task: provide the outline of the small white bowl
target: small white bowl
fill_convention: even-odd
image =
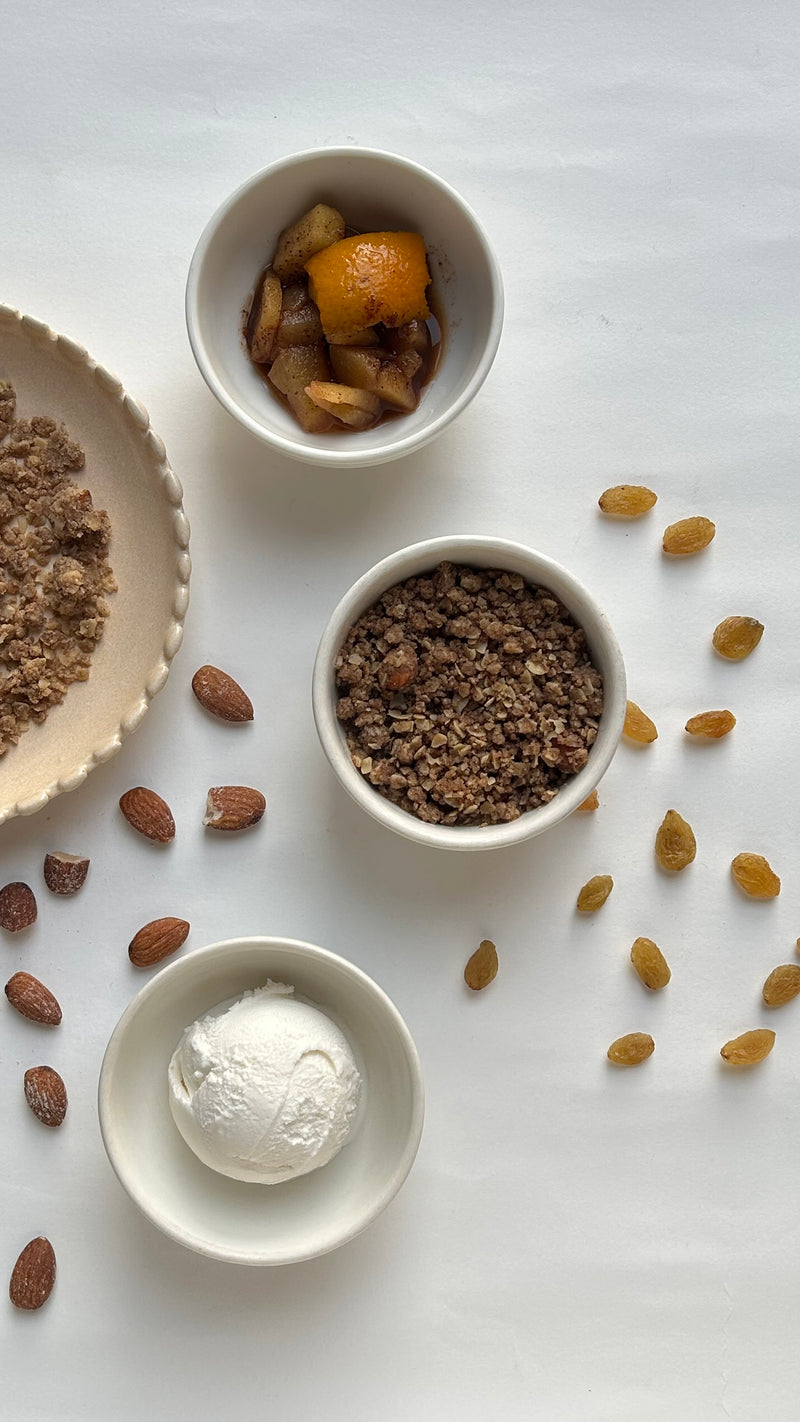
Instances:
[[[191,348],[204,379],[221,404],[252,433],[286,455],[311,463],[332,466],[376,465],[413,452],[438,435],[472,400],[488,374],[499,343],[503,317],[503,289],[498,264],[483,229],[469,207],[449,185],[418,164],[392,154],[364,148],[328,148],[296,153],[255,174],[221,205],[204,230],[191,262],[186,291],[186,317]],[[422,232],[428,252],[435,304],[442,313],[443,350],[437,371],[424,390],[417,410],[358,433],[306,434],[268,388],[247,355],[242,334],[243,317],[261,272],[271,259],[279,232],[320,200],[338,206],[349,225],[363,231],[409,229]]]
[[[313,671],[312,696],[314,718],[321,745],[338,779],[355,801],[379,822],[403,836],[434,847],[469,851],[495,849],[517,843],[551,828],[572,813],[601,781],[620,741],[626,706],[626,680],[622,655],[609,622],[592,596],[572,574],[548,557],[519,544],[494,537],[461,535],[436,538],[412,545],[385,558],[362,576],[338,604],[321,638]],[[447,826],[425,823],[387,799],[353,766],[344,731],[336,716],[337,693],[334,668],[336,656],[351,626],[387,589],[409,577],[433,570],[444,560],[473,566],[497,568],[521,574],[530,584],[548,589],[561,600],[585,632],[593,660],[604,679],[604,706],[599,731],[584,768],[561,787],[553,800],[511,822],[494,826]]]
[[[107,1154],[121,1184],[146,1216],[175,1241],[207,1256],[248,1265],[272,1265],[296,1262],[326,1253],[356,1236],[385,1209],[402,1185],[414,1161],[421,1136],[424,1111],[423,1081],[416,1048],[402,1017],[384,992],[359,968],[322,948],[289,939],[254,937],[221,942],[193,952],[162,970],[142,989],[123,1014],[109,1041],[100,1075],[98,1100],[101,1131]],[[330,1164],[292,1181],[277,1185],[249,1184],[228,1178],[203,1165],[182,1139],[171,1117],[167,1082],[168,1063],[185,1027],[217,1005],[270,979],[293,984],[297,994],[324,1010],[346,1033],[362,1074],[362,1098],[354,1134]]]

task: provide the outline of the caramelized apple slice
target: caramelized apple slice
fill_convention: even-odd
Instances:
[[[386,345],[398,355],[408,351],[416,352],[425,362],[429,357],[432,349],[432,341],[429,326],[424,320],[414,320],[401,326],[386,331]]]
[[[380,412],[381,402],[377,396],[364,390],[338,383],[319,381],[313,381],[306,388],[305,393],[319,408],[328,412],[341,422],[350,428],[361,429],[374,422]]]
[[[332,332],[328,337],[329,344],[364,347],[374,347],[380,345],[380,337],[375,327],[368,327],[352,332]]]
[[[306,387],[315,381],[325,381],[330,377],[330,371],[325,346],[290,346],[278,353],[269,372],[269,380],[285,397],[303,430],[309,433],[320,433],[331,429],[333,421],[330,414],[312,401],[306,393]]]
[[[285,229],[279,236],[272,265],[275,273],[283,282],[303,274],[305,263],[318,252],[344,238],[345,223],[341,214],[335,209],[325,204],[317,204],[296,222]]]
[[[294,311],[306,305],[310,300],[307,280],[303,279],[293,281],[283,286],[282,305],[282,312]]]
[[[317,309],[308,299],[305,304],[282,311],[278,328],[275,338],[275,349],[293,346],[317,345],[323,341],[323,333]]]
[[[408,412],[417,408],[418,396],[413,384],[414,377],[421,367],[422,359],[416,352],[407,351],[396,357],[389,355],[382,351],[343,346],[330,346],[330,358],[333,372],[340,381],[371,392],[393,408]]]
[[[252,359],[258,363],[266,363],[270,360],[281,315],[282,299],[281,285],[277,276],[271,271],[266,271],[253,304],[249,325],[249,346]]]

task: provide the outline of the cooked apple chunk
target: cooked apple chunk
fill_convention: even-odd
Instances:
[[[336,345],[366,347],[372,347],[380,345],[380,338],[377,330],[373,326],[350,332],[331,332],[327,338],[331,345]]]
[[[362,389],[332,382],[314,381],[306,389],[306,395],[318,406],[350,428],[361,429],[374,422],[380,412],[381,402],[378,396]]]
[[[407,412],[414,410],[418,402],[418,394],[413,384],[414,377],[421,368],[423,358],[415,352],[407,351],[395,357],[382,351],[344,346],[330,346],[330,358],[333,372],[340,381],[373,393],[393,408]]]
[[[282,293],[280,281],[274,273],[266,271],[260,289],[256,297],[251,315],[249,343],[252,359],[258,363],[266,363],[270,360],[281,315],[282,303]]]
[[[427,360],[430,356],[432,348],[432,339],[428,324],[420,320],[413,320],[399,327],[387,330],[386,335],[386,343],[391,350],[398,354],[410,351],[417,353],[423,360]]]
[[[282,310],[275,340],[275,350],[290,346],[317,345],[323,341],[323,333],[317,309],[308,299],[305,304]]]
[[[279,236],[273,261],[273,270],[282,282],[303,274],[305,265],[315,254],[343,238],[345,231],[345,223],[341,214],[333,207],[320,203],[307,212],[296,222],[285,229]]]
[[[331,374],[324,345],[315,346],[295,346],[280,350],[269,371],[269,380],[285,397],[304,431],[310,433],[322,433],[333,427],[330,413],[312,401],[305,390],[313,382],[327,380]]]

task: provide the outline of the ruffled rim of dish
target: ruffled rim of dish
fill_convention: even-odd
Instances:
[[[45,323],[0,302],[0,327],[16,324],[37,342],[54,344],[69,363],[85,366],[105,396],[116,401],[126,422],[140,440],[161,479],[166,497],[172,508],[172,526],[177,557],[172,613],[159,660],[148,675],[143,690],[106,742],[92,751],[84,761],[34,795],[8,805],[0,805],[0,825],[12,817],[34,814],[58,795],[78,788],[95,767],[108,761],[119,751],[124,740],[137,729],[154,698],[165,684],[172,662],[182,643],[185,617],[188,608],[191,561],[189,554],[190,527],[184,510],[182,485],[168,462],[164,443],[151,427],[149,415],[144,405],[126,390],[118,377],[94,360],[81,344],[53,330]]]

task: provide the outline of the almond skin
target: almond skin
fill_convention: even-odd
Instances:
[[[10,1004],[22,1015],[32,1021],[50,1026],[57,1026],[63,1020],[60,1006],[54,995],[37,979],[28,973],[20,971],[14,974],[5,986],[5,993]]]
[[[266,800],[262,793],[252,788],[244,786],[220,786],[211,788],[208,792],[205,816],[203,820],[204,826],[221,831],[238,831],[256,824],[264,815],[266,808]]]
[[[24,1092],[27,1103],[34,1115],[47,1127],[56,1128],[60,1126],[65,1118],[68,1103],[66,1088],[62,1078],[53,1068],[44,1065],[27,1069],[24,1078]]]
[[[56,1273],[56,1257],[52,1246],[46,1238],[40,1236],[30,1241],[18,1257],[11,1276],[9,1291],[11,1301],[16,1308],[32,1312],[41,1307],[49,1297],[54,1285]]]
[[[192,689],[195,696],[202,706],[213,715],[223,720],[236,723],[250,722],[255,718],[252,703],[240,685],[230,676],[218,668],[208,664],[198,669],[192,680]]]
[[[147,923],[138,931],[129,945],[128,954],[132,965],[141,968],[150,968],[179,949],[185,941],[190,930],[190,922],[174,917],[163,917]]]
[[[119,802],[120,809],[133,828],[150,840],[164,844],[169,842],[175,837],[175,823],[170,808],[162,798],[154,791],[145,787],[135,787],[123,794]]]
[[[88,873],[90,862],[87,858],[58,851],[46,854],[43,867],[43,874],[46,885],[55,894],[62,896],[70,896],[75,894],[82,888]]]
[[[20,881],[14,881],[4,886],[0,891],[0,927],[9,933],[16,933],[30,927],[37,919],[37,907],[34,893],[28,885]]]

